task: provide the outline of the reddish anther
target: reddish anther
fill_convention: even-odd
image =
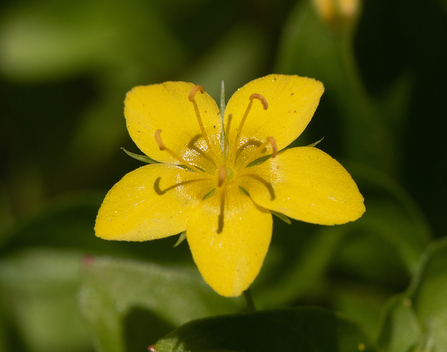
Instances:
[[[155,138],[157,145],[158,143],[159,148],[161,151],[166,150],[166,147],[163,142],[160,135],[162,131],[161,129],[157,129],[155,133]]]
[[[261,94],[255,93],[249,97],[250,100],[257,99],[262,103],[264,111],[268,109],[268,103],[266,99]]]
[[[195,94],[199,91],[203,94],[205,91],[202,85],[197,85],[193,87],[189,94],[188,99],[192,102],[193,102],[195,98]]]

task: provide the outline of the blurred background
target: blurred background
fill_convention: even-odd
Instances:
[[[389,297],[407,288],[428,243],[444,236],[447,192],[446,94],[447,68],[447,2],[443,0],[408,1],[398,0],[331,1],[291,0],[169,0],[163,1],[7,0],[0,4],[0,351],[93,351],[99,330],[91,327],[96,314],[82,303],[85,255],[103,255],[152,263],[194,268],[186,242],[173,250],[174,238],[148,243],[112,243],[95,238],[93,230],[96,213],[106,192],[126,173],[142,165],[124,154],[119,147],[140,153],[127,134],[123,112],[124,95],[134,86],[181,80],[200,84],[219,102],[221,80],[225,81],[227,100],[236,89],[251,80],[271,73],[294,74],[316,78],[324,83],[326,90],[311,124],[294,145],[306,145],[325,137],[318,147],[337,159],[351,172],[365,198],[367,212],[358,222],[338,227],[322,227],[295,222],[290,226],[276,220],[272,245],[263,268],[253,287],[253,296],[260,309],[278,306],[316,305],[340,311],[358,321],[373,336],[377,334],[382,306]],[[136,329],[125,328],[122,333],[126,342],[140,331],[149,334],[135,321],[153,321],[160,331],[152,331],[147,346],[175,327],[175,322],[163,318],[163,309],[158,307],[157,318],[116,310]]]

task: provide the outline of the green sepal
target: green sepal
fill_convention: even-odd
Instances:
[[[272,154],[269,154],[256,159],[247,165],[247,168],[250,167],[256,166],[261,164],[272,157]],[[285,151],[286,149],[280,151],[276,154],[278,155]],[[320,142],[321,140],[311,145],[312,146],[313,146]]]
[[[314,147],[320,143],[324,138],[323,136],[321,139],[315,142],[308,145],[306,146],[309,147]]]
[[[290,225],[292,224],[290,219],[285,215],[281,213],[271,210],[270,211],[273,215],[277,217],[286,223]]]
[[[247,196],[250,196],[249,192],[244,188],[241,186],[239,186],[240,191]]]
[[[160,163],[160,162],[153,159],[145,155],[141,155],[133,153],[127,150],[123,147],[120,148],[129,156],[135,159],[149,164],[153,164]]]
[[[225,87],[223,79],[221,85],[220,105],[220,110],[221,122],[222,128],[220,146],[221,144],[221,150],[226,153],[226,151],[224,151],[225,139],[225,134],[224,117],[226,104],[225,103]]]
[[[249,167],[256,166],[261,164],[267,160],[271,157],[271,155],[268,155],[261,157],[257,159],[256,159],[247,165],[247,167]]]
[[[174,245],[173,247],[176,247],[182,243],[186,238],[186,231],[182,231],[184,232],[181,232],[179,237],[177,241]]]
[[[203,201],[211,197],[215,192],[215,188],[205,194],[202,200]]]

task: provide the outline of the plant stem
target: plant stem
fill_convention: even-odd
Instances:
[[[245,291],[244,292],[244,296],[247,304],[247,308],[249,313],[253,313],[257,311],[255,306],[254,303],[251,292],[250,288],[249,288]]]

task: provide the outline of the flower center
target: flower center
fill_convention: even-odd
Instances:
[[[267,137],[264,142],[254,142],[243,145],[236,151],[240,143],[243,129],[248,116],[252,108],[253,102],[256,99],[260,101],[264,110],[268,110],[268,103],[264,96],[257,93],[251,94],[249,98],[249,102],[238,127],[236,136],[234,140],[233,155],[234,159],[230,165],[228,160],[229,139],[229,130],[224,135],[224,142],[222,147],[222,161],[213,160],[208,154],[212,147],[209,137],[205,129],[198,105],[195,98],[197,91],[204,95],[205,91],[201,85],[196,85],[191,90],[188,96],[188,100],[192,103],[198,124],[202,135],[198,135],[188,143],[188,148],[193,149],[199,154],[198,158],[211,160],[215,168],[219,163],[222,167],[212,170],[203,170],[196,165],[201,163],[194,163],[194,157],[192,162],[188,161],[183,156],[169,148],[165,145],[161,137],[161,129],[157,129],[154,136],[160,150],[167,152],[183,165],[193,171],[217,176],[217,183],[219,187],[223,185],[226,180],[228,181],[234,179],[239,171],[250,166],[250,164],[262,155],[267,145],[270,145],[272,150],[271,158],[275,157],[277,153],[276,140],[272,137]],[[245,149],[249,153],[248,148],[254,145],[258,147],[248,155],[245,153],[245,160],[235,169],[229,166],[234,165],[237,158]],[[197,139],[202,137],[206,144],[206,151],[201,147],[194,144]],[[222,131],[225,131],[225,126],[222,126]]]
[[[183,154],[178,153],[167,147],[164,143],[161,137],[161,129],[157,129],[154,136],[160,150],[168,152],[174,158],[180,162],[178,166],[187,168],[191,171],[201,173],[206,177],[200,180],[216,180],[216,186],[211,189],[204,189],[203,200],[212,197],[217,189],[219,189],[220,205],[220,212],[218,218],[218,222],[217,233],[222,233],[224,224],[224,211],[229,184],[236,180],[240,171],[255,164],[258,159],[260,164],[269,158],[275,158],[277,154],[277,147],[275,139],[270,136],[263,141],[255,141],[251,140],[241,146],[242,132],[247,119],[253,105],[253,100],[259,100],[264,110],[268,110],[268,103],[263,95],[256,93],[250,95],[248,104],[240,122],[238,127],[233,146],[229,146],[230,127],[232,116],[230,113],[228,120],[228,125],[226,131],[222,120],[221,156],[221,160],[215,160],[216,156],[212,151],[216,146],[212,144],[208,135],[205,129],[199,108],[195,99],[197,92],[204,94],[205,90],[201,85],[195,85],[189,93],[188,99],[193,105],[194,110],[201,133],[201,135],[197,135],[189,141],[187,150],[196,153],[183,152]],[[249,176],[265,185],[270,193],[275,191],[270,190],[268,182],[263,179],[261,175],[247,175],[241,174],[242,177]],[[268,145],[271,147],[272,154],[261,158],[265,152]],[[210,161],[211,161],[210,167],[201,168],[203,161]],[[182,184],[171,185],[168,189],[173,189]],[[249,195],[245,189],[239,187],[242,193]],[[202,137],[205,143],[195,143]],[[199,180],[193,180],[190,182],[195,182]],[[228,160],[230,155],[231,161]],[[213,137],[213,141],[217,140]],[[238,163],[235,162],[239,159]]]

